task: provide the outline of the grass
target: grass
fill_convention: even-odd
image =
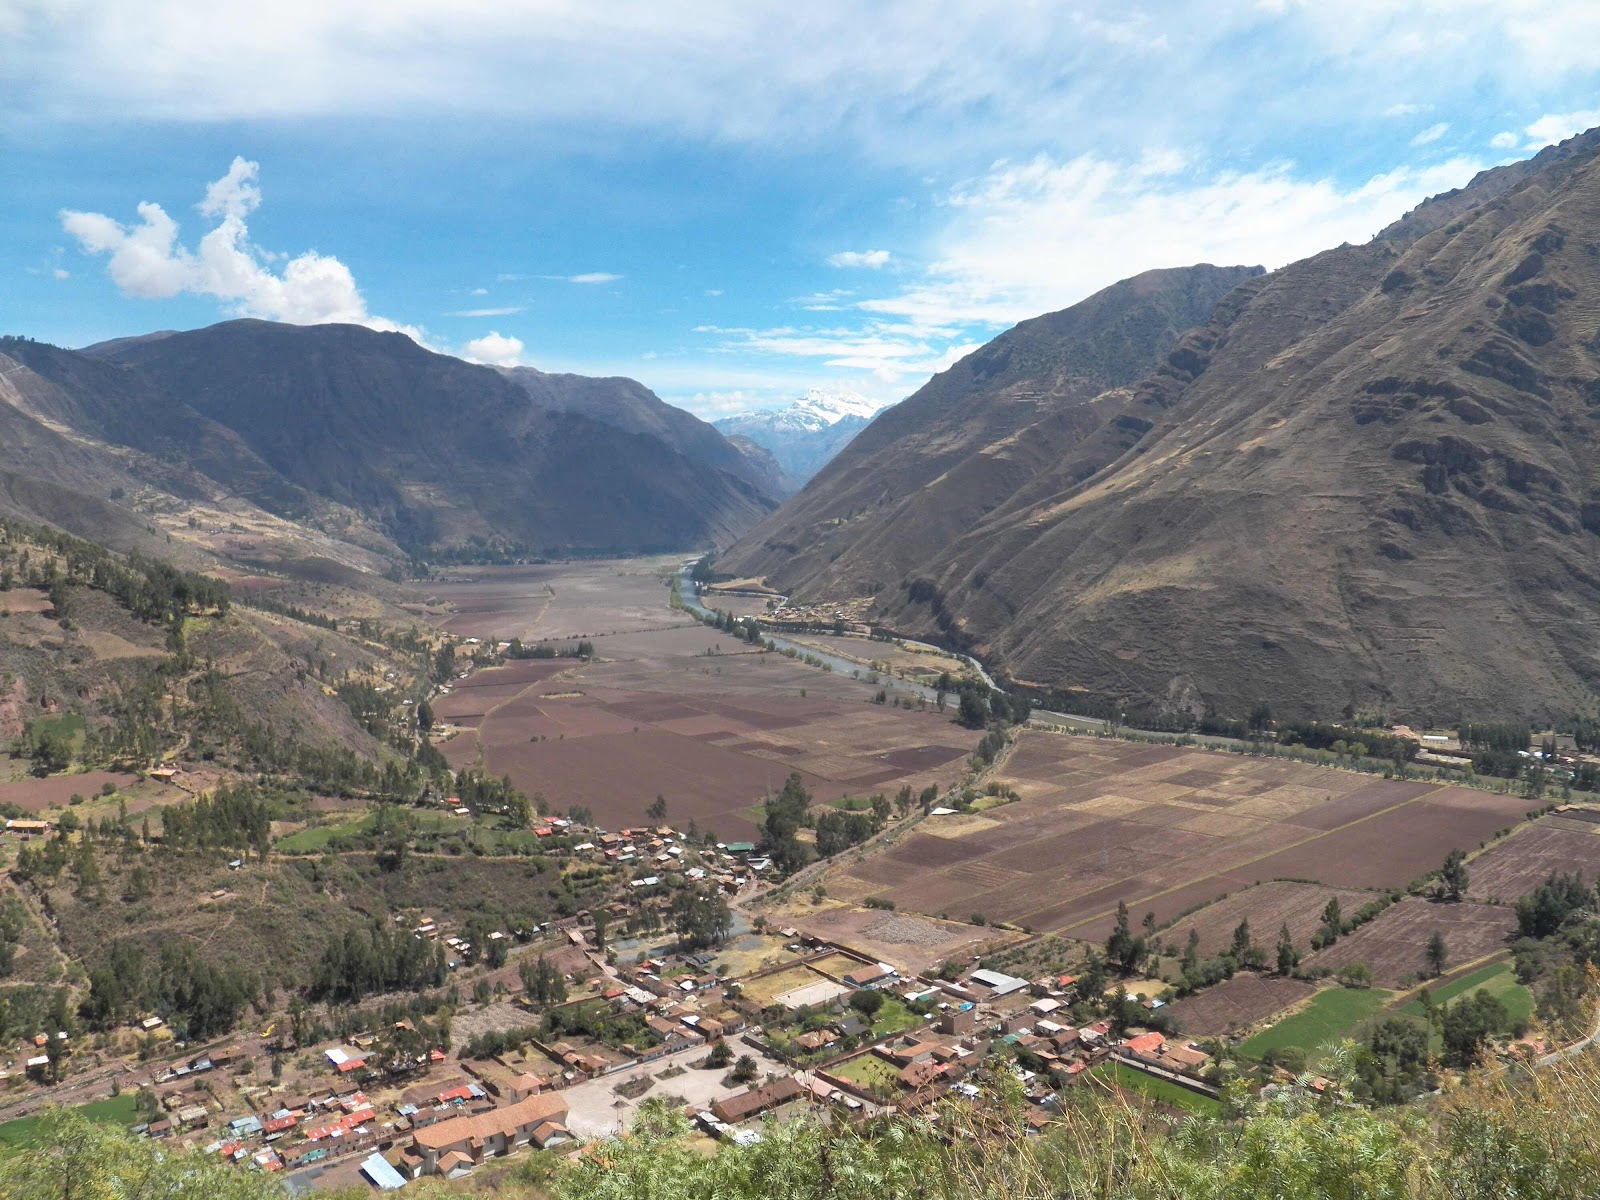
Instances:
[[[376,814],[369,814],[353,821],[312,827],[300,830],[279,840],[274,848],[283,853],[313,853],[325,850],[330,842],[337,837],[356,835],[368,831],[376,818]]]
[[[1259,1057],[1271,1050],[1298,1048],[1313,1056],[1325,1044],[1349,1035],[1360,1024],[1383,1008],[1393,997],[1393,993],[1383,989],[1333,988],[1317,993],[1306,1008],[1246,1040],[1240,1047],[1241,1054],[1251,1057]]]
[[[870,1052],[828,1069],[830,1074],[854,1083],[870,1092],[886,1089],[891,1092],[898,1086],[898,1069],[886,1060],[874,1053]]]
[[[907,1031],[924,1023],[925,1018],[913,1012],[901,1001],[893,996],[885,995],[884,1003],[873,1018],[872,1024],[871,1037],[875,1039]]]
[[[1091,1074],[1099,1079],[1113,1084],[1124,1091],[1138,1093],[1153,1101],[1179,1108],[1197,1115],[1210,1116],[1221,1114],[1221,1106],[1218,1101],[1183,1087],[1169,1080],[1163,1079],[1118,1062],[1108,1061],[1092,1069]]]
[[[136,1096],[129,1091],[120,1095],[78,1107],[75,1111],[90,1120],[126,1127],[134,1123],[137,1117]],[[41,1146],[40,1129],[43,1118],[38,1114],[12,1120],[0,1126],[0,1153],[32,1148]]]
[[[1535,1001],[1528,989],[1516,982],[1510,963],[1502,962],[1488,965],[1439,987],[1431,989],[1431,996],[1437,1006],[1475,993],[1481,988],[1500,999],[1512,1020],[1531,1021]],[[1400,1008],[1401,1015],[1420,1018],[1426,1014],[1421,999],[1413,999]]]
[[[844,796],[827,803],[833,808],[850,812],[858,812],[869,811],[872,807],[870,797]]]

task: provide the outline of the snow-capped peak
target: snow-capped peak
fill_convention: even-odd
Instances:
[[[755,420],[771,427],[815,432],[830,427],[847,418],[871,419],[882,406],[853,391],[822,388],[811,388],[804,397],[783,408],[741,413],[726,419],[718,425]]]

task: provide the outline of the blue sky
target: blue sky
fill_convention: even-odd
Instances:
[[[432,348],[483,360],[636,378],[703,416],[785,402],[812,386],[848,387],[889,403],[1016,320],[1064,306],[1137,270],[1201,261],[1279,265],[1338,242],[1363,240],[1426,196],[1600,121],[1600,6],[1589,0],[1448,0],[1146,4],[639,3],[562,0],[277,0],[270,5],[219,0],[0,0],[0,329],[66,345],[247,315],[302,322],[343,319],[410,331]]]

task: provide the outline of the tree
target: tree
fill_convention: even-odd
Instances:
[[[1343,935],[1344,931],[1341,905],[1337,896],[1330,898],[1323,911],[1321,929],[1324,945],[1332,945]]]
[[[1253,939],[1247,918],[1242,919],[1234,931],[1230,948],[1231,956],[1242,962],[1249,954]]]
[[[519,964],[518,971],[527,997],[542,1009],[562,1003],[566,999],[567,993],[565,982],[558,970],[542,954],[535,960],[525,960]]]
[[[1467,891],[1469,879],[1465,865],[1466,853],[1459,849],[1453,849],[1447,855],[1440,873],[1440,882],[1443,893],[1452,901],[1459,901]]]
[[[755,1059],[747,1054],[739,1057],[733,1068],[732,1075],[735,1082],[747,1084],[753,1082],[757,1077],[759,1069]]]
[[[658,794],[655,799],[646,809],[646,816],[653,821],[661,821],[666,817],[668,809],[667,802],[662,794]]]
[[[850,1007],[870,1018],[876,1015],[883,1005],[885,999],[882,993],[873,989],[857,989],[850,997],[849,1003]]]
[[[1106,943],[1106,957],[1124,975],[1134,971],[1144,956],[1146,945],[1144,938],[1134,937],[1131,933],[1128,908],[1125,901],[1119,901],[1115,928]]]
[[[983,729],[987,723],[989,715],[989,706],[986,700],[974,690],[968,689],[961,692],[956,721],[964,727],[971,729]]]
[[[593,937],[597,949],[603,952],[607,946],[608,920],[606,912],[602,909],[595,909],[592,915],[593,923]]]
[[[909,784],[904,784],[897,793],[894,802],[897,813],[903,819],[907,817],[915,803],[915,794]]]
[[[426,733],[432,730],[435,722],[434,712],[431,703],[426,699],[422,699],[416,707],[416,720],[419,730]]]
[[[1446,940],[1439,929],[1435,929],[1428,942],[1425,951],[1426,959],[1430,969],[1435,976],[1441,975],[1448,960],[1449,952]]]
[[[874,822],[878,828],[882,828],[887,822],[891,807],[889,800],[882,793],[873,795],[870,801]]]
[[[1198,967],[1199,961],[1200,936],[1197,929],[1191,927],[1180,964],[1181,970],[1186,973]]]
[[[42,733],[35,738],[31,757],[32,771],[34,775],[41,777],[66,770],[72,763],[72,744],[68,738],[53,730]]]
[[[711,1048],[707,1061],[707,1066],[711,1069],[721,1069],[730,1065],[733,1060],[732,1049],[725,1040],[718,1040]]]
[[[1300,955],[1294,943],[1288,926],[1285,922],[1281,927],[1277,948],[1277,971],[1279,975],[1288,976],[1299,963]]]

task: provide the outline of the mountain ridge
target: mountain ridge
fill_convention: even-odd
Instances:
[[[1564,717],[1591,708],[1600,679],[1600,571],[1600,312],[1588,298],[1600,291],[1600,133],[1590,131],[1529,161],[1486,173],[1466,189],[1425,202],[1365,245],[1334,248],[1241,284],[1139,380],[997,431],[947,467],[953,479],[990,479],[990,490],[955,521],[939,510],[961,491],[942,474],[906,505],[878,505],[849,475],[857,452],[912,447],[918,428],[888,429],[908,406],[890,410],[804,492],[734,546],[723,569],[766,576],[803,600],[867,594],[882,625],[960,643],[1013,677],[1061,699],[1194,718],[1210,710],[1238,716],[1263,699],[1292,716],[1371,711],[1437,723],[1482,716]],[[1092,445],[1125,420],[1126,444]],[[1089,427],[1083,412],[1116,414]]]

